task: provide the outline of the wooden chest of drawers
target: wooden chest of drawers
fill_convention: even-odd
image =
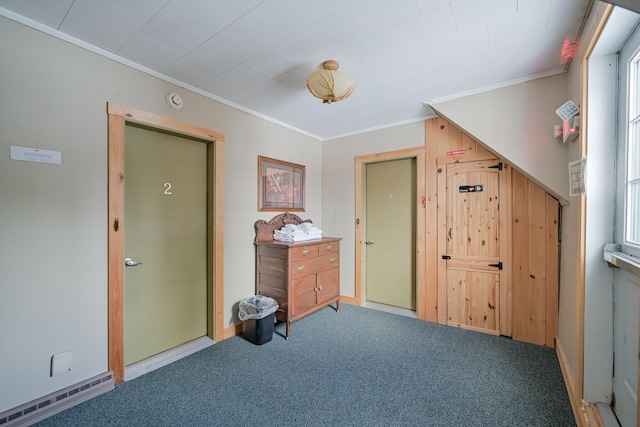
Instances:
[[[297,243],[289,243],[277,241],[256,241],[256,293],[274,298],[279,303],[279,308],[276,314],[277,321],[286,322],[286,339],[290,336],[291,323],[332,303],[336,302],[336,310],[339,310],[340,286],[339,280],[340,250],[340,238],[325,237],[321,239]]]

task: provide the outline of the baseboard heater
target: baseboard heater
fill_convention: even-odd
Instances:
[[[114,381],[113,372],[109,371],[105,373],[86,380],[4,412],[0,414],[0,426],[5,427],[28,426],[99,395],[106,392],[114,389]]]

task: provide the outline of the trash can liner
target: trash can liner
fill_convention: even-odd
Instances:
[[[243,299],[239,303],[239,307],[238,316],[241,321],[244,321],[248,319],[261,319],[273,313],[275,313],[279,306],[276,300],[270,297],[258,295]]]

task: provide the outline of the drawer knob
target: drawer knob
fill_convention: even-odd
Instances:
[[[323,289],[323,286],[319,286],[318,289],[320,291],[324,290]]]
[[[333,245],[332,244],[328,244],[326,247],[327,250],[331,250],[333,247]]]
[[[305,268],[304,266],[300,266],[296,268],[297,272],[303,272]]]
[[[309,249],[305,249],[301,252],[302,256],[306,256],[310,253]]]
[[[336,258],[330,258],[329,261],[330,263],[334,263],[336,262]]]

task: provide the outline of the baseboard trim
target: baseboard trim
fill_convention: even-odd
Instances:
[[[561,370],[565,383],[574,416],[578,427],[589,427],[588,421],[585,416],[585,413],[582,406],[582,399],[576,398],[575,391],[575,382],[563,348],[562,343],[559,338],[556,338],[556,352]]]
[[[224,329],[224,338],[225,340],[234,336],[242,334],[243,329],[243,325],[242,323],[238,323],[230,326]]]
[[[99,395],[114,389],[114,376],[112,370],[75,384],[45,396],[4,412],[0,414],[0,425],[8,427],[29,426]]]
[[[341,295],[340,298],[340,303],[345,303],[351,305],[360,306],[360,305],[356,299],[355,297]]]
[[[184,344],[180,346],[166,351],[157,355],[125,367],[124,381],[129,381],[147,373],[160,368],[185,357],[204,349],[214,344],[216,342],[205,336]]]

